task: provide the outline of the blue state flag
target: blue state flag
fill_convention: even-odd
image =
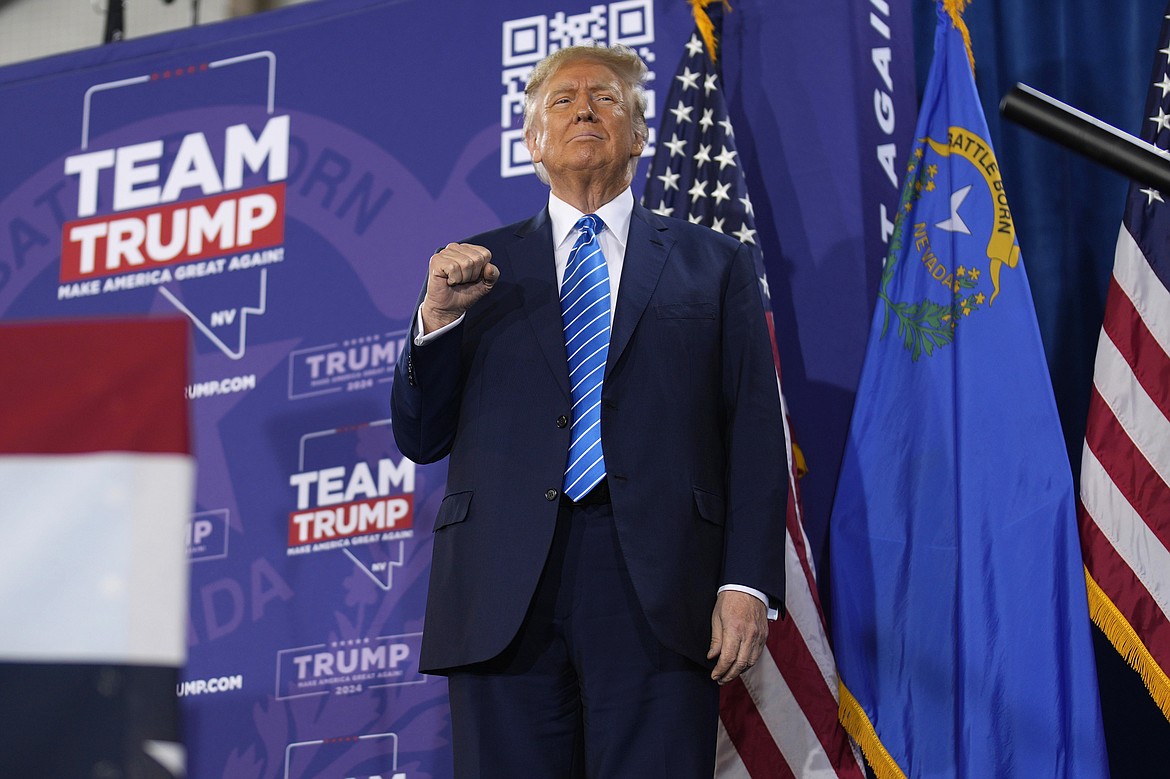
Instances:
[[[939,7],[935,49],[887,263],[883,273],[830,524],[834,644],[841,681],[841,719],[881,777],[1099,777],[1108,775],[1071,474],[1031,297],[999,169],[979,102],[959,14]]]

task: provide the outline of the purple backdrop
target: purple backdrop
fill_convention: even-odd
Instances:
[[[0,69],[0,149],[0,317],[9,319],[182,312],[193,321],[191,407],[199,472],[191,530],[190,657],[182,685],[191,777],[449,777],[445,682],[418,674],[416,656],[430,555],[430,526],[444,487],[445,465],[413,466],[396,451],[388,424],[388,384],[428,256],[435,245],[529,215],[546,196],[518,150],[518,93],[533,62],[552,47],[589,40],[627,43],[642,52],[659,78],[652,127],[693,22],[683,0],[615,0],[605,3],[516,0],[507,4],[372,0],[336,0]],[[741,0],[727,18],[723,52],[727,92],[768,266],[791,412],[811,469],[804,485],[810,537],[820,550],[884,245],[883,220],[898,196],[883,159],[900,179],[914,108],[908,12],[879,0],[806,3]]]

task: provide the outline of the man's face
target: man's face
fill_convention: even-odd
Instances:
[[[600,180],[611,178],[628,184],[630,160],[642,154],[643,142],[634,134],[632,111],[619,79],[608,67],[598,62],[586,59],[569,62],[549,76],[542,88],[526,140],[534,162],[543,163],[551,181],[555,184],[559,176],[591,173]]]

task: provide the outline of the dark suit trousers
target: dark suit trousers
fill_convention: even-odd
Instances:
[[[610,505],[561,506],[551,551],[527,617],[516,640],[499,656],[488,662],[451,672],[449,680],[456,776],[460,779],[576,779],[580,777],[612,779],[709,779],[713,775],[719,691],[706,669],[658,644],[642,613],[621,555]]]

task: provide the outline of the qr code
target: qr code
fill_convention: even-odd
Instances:
[[[611,3],[591,5],[587,11],[576,13],[560,11],[504,21],[502,27],[502,62],[501,85],[505,88],[501,100],[501,177],[532,174],[531,160],[523,139],[524,88],[534,65],[549,54],[567,46],[622,44],[634,48],[649,66],[653,67],[655,56],[650,46],[654,43],[654,0],[617,0]],[[655,117],[654,92],[648,89],[647,120]],[[644,155],[653,155],[655,134],[652,126]],[[648,80],[656,79],[652,70]]]

